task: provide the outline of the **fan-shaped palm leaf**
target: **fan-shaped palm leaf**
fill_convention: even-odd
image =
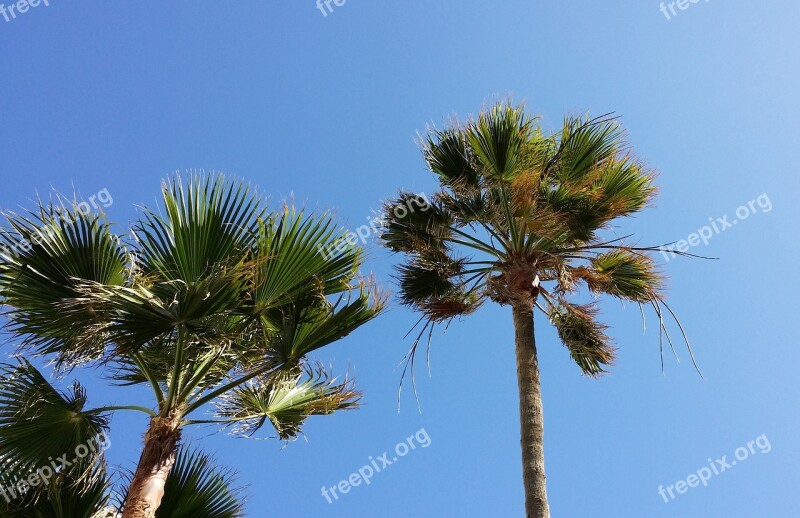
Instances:
[[[234,486],[235,482],[233,473],[215,465],[212,458],[196,449],[184,446],[179,449],[175,464],[166,481],[164,497],[156,514],[156,518],[235,518],[243,516],[244,502],[242,498],[242,489]]]
[[[57,354],[59,364],[74,364],[89,359],[96,359],[102,352],[102,341],[88,343],[81,339],[85,328],[96,324],[92,312],[63,312],[63,306],[79,296],[78,287],[85,281],[92,281],[110,286],[120,285],[124,282],[127,257],[118,237],[111,232],[108,224],[100,216],[86,213],[75,206],[53,202],[48,206],[40,205],[38,211],[24,215],[6,213],[7,224],[0,232],[4,252],[0,253],[0,296],[5,305],[12,332],[21,337],[24,345],[33,347],[40,354]]]
[[[246,386],[240,387],[223,399],[217,411],[218,416],[234,427],[234,432],[248,435],[252,435],[260,429],[267,420],[271,422],[281,439],[288,440],[297,436],[301,431],[301,426],[310,415],[327,415],[337,411],[355,407],[361,396],[353,387],[352,382],[347,380],[338,384],[323,367],[306,368],[304,372],[283,372],[265,379],[257,379]]]

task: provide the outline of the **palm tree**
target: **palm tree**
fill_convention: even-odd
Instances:
[[[20,341],[21,352],[50,358],[60,374],[82,364],[98,368],[112,381],[124,385],[146,385],[152,389],[152,403],[110,406],[84,411],[85,393],[79,388],[58,409],[70,414],[69,425],[62,423],[64,414],[40,408],[48,399],[28,401],[24,392],[9,392],[0,384],[0,396],[9,408],[5,421],[0,421],[0,453],[23,473],[40,466],[43,459],[77,445],[64,442],[64,437],[83,441],[107,427],[109,413],[120,410],[144,411],[150,418],[139,463],[130,481],[124,505],[124,518],[155,517],[169,487],[170,474],[178,461],[182,430],[190,425],[215,424],[237,434],[253,435],[268,421],[282,440],[296,438],[307,417],[355,407],[360,396],[349,379],[339,382],[325,368],[310,361],[308,355],[340,339],[376,316],[383,307],[383,297],[357,276],[363,254],[359,248],[335,246],[343,235],[328,215],[308,215],[289,206],[269,212],[258,194],[243,182],[219,176],[192,175],[186,182],[177,176],[162,184],[163,210],[143,209],[128,241],[113,232],[104,216],[84,212],[77,203],[56,198],[25,214],[6,213],[7,224],[0,234],[6,250],[0,254],[0,299],[4,305],[10,333]],[[35,418],[25,425],[26,413],[12,412],[13,403],[27,409]],[[53,433],[58,426],[69,427],[68,433]],[[86,480],[89,469],[75,475]],[[200,414],[213,409],[213,417]]]
[[[663,315],[673,312],[663,300],[663,278],[647,253],[658,248],[628,245],[625,238],[607,238],[600,236],[619,218],[632,215],[646,207],[655,194],[651,173],[629,153],[617,120],[607,116],[596,118],[568,117],[558,133],[547,134],[523,107],[501,102],[490,107],[465,124],[454,123],[444,130],[432,130],[422,139],[424,159],[442,186],[428,205],[405,191],[385,205],[383,244],[393,251],[405,254],[405,262],[397,268],[401,302],[421,313],[424,324],[408,355],[412,370],[415,352],[426,329],[430,335],[435,325],[472,313],[488,300],[512,308],[520,407],[522,460],[527,517],[535,518],[549,517],[545,478],[543,443],[543,417],[539,369],[534,331],[534,310],[540,310],[554,326],[572,358],[586,375],[599,377],[615,359],[615,350],[598,319],[595,302],[581,304],[573,300],[583,284],[594,295],[604,294],[654,308],[662,331],[666,332]],[[415,205],[425,210],[397,210]]]

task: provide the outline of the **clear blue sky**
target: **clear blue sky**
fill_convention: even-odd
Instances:
[[[766,193],[772,211],[755,204],[748,217],[691,250],[721,261],[675,259],[664,265],[672,284],[670,299],[689,332],[706,379],[701,381],[681,349],[682,364],[667,355],[662,376],[654,321],[643,336],[638,309],[608,301],[602,306],[621,353],[614,373],[599,381],[583,378],[542,318],[538,325],[544,391],[548,482],[554,517],[795,517],[800,444],[797,368],[800,360],[794,269],[798,252],[798,90],[800,5],[794,0],[693,2],[668,20],[655,0],[588,1],[350,0],[324,17],[312,0],[121,2],[51,0],[7,22],[0,16],[0,207],[13,208],[51,186],[89,196],[105,188],[114,196],[109,217],[122,225],[136,217],[135,205],[155,202],[161,177],[188,168],[227,171],[254,181],[277,203],[290,197],[307,206],[334,209],[348,227],[358,226],[395,190],[435,191],[414,141],[416,132],[455,113],[467,116],[495,97],[510,94],[543,117],[544,126],[555,129],[566,112],[620,113],[638,154],[660,172],[658,205],[622,227],[652,244],[685,239],[699,228]],[[486,517],[523,515],[516,383],[510,310],[493,306],[433,337],[432,377],[418,370],[422,414],[407,390],[399,414],[395,405],[400,361],[410,342],[402,337],[417,317],[398,306],[321,355],[339,370],[355,372],[366,403],[361,410],[310,420],[306,439],[290,443],[236,439],[201,428],[189,434],[248,484],[250,517]],[[321,487],[334,485],[424,426],[432,444],[415,450],[330,505],[321,495]],[[704,467],[765,433],[771,446],[668,503],[656,492]],[[131,468],[147,422],[135,414],[114,417],[110,460]],[[125,403],[138,395],[88,379],[92,404]],[[371,244],[369,269],[389,287],[392,259]]]

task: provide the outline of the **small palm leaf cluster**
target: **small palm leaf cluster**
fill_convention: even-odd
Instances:
[[[404,191],[386,204],[387,228],[382,237],[384,245],[408,258],[399,268],[400,301],[422,313],[425,324],[409,355],[412,361],[421,336],[435,325],[473,312],[487,300],[522,308],[539,308],[558,330],[559,336],[578,366],[587,376],[600,376],[615,359],[615,349],[597,317],[596,303],[580,304],[571,300],[583,286],[595,295],[606,295],[654,308],[660,330],[672,345],[663,316],[673,313],[664,301],[662,276],[648,254],[659,247],[641,247],[626,243],[626,238],[604,238],[616,219],[635,214],[649,204],[655,192],[650,171],[628,152],[621,127],[615,117],[566,117],[560,131],[548,135],[522,107],[503,102],[495,104],[465,124],[455,123],[443,130],[431,130],[423,140],[423,152],[426,163],[443,187],[434,197],[430,209],[396,217],[391,209],[407,202],[413,195]]]
[[[179,480],[204,485],[210,493],[228,487],[216,478],[200,480],[187,475],[204,457],[178,450],[183,427],[210,422],[250,436],[268,422],[282,440],[296,438],[306,418],[354,407],[360,396],[348,379],[340,381],[321,366],[308,360],[310,354],[344,337],[380,313],[384,298],[367,282],[358,278],[363,252],[359,249],[330,247],[334,254],[318,254],[345,234],[328,215],[311,215],[288,206],[276,211],[267,210],[261,197],[241,180],[197,174],[186,180],[176,176],[162,185],[163,207],[158,211],[143,208],[127,239],[114,231],[103,215],[82,213],[78,204],[58,197],[27,213],[5,213],[7,223],[0,232],[0,295],[9,331],[20,343],[20,353],[49,358],[60,375],[77,366],[95,367],[116,384],[149,386],[153,394],[153,404],[114,406],[85,411],[86,394],[78,384],[67,397],[56,392],[24,358],[0,373],[0,458],[18,474],[27,473],[49,456],[59,455],[108,427],[108,412],[125,409],[146,412],[151,420],[140,462],[127,491],[125,516],[151,516],[161,503],[162,495],[152,491],[151,475],[164,476],[180,467],[178,478],[159,488],[165,501],[176,502]],[[79,470],[58,472],[64,483],[53,491],[62,491],[72,480],[95,480],[97,456]],[[202,502],[195,499],[187,509],[200,509]],[[211,409],[214,415],[194,417]],[[207,516],[234,516],[223,512]],[[47,494],[41,501],[54,502]]]

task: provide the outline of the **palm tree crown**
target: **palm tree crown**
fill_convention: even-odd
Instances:
[[[499,103],[482,112],[474,121],[431,132],[423,140],[424,160],[443,186],[428,210],[404,213],[399,217],[393,208],[407,203],[414,195],[404,192],[385,205],[387,228],[382,240],[389,249],[406,254],[406,260],[398,269],[401,302],[422,313],[429,326],[475,312],[487,299],[503,305],[530,304],[542,311],[556,328],[570,355],[586,375],[600,376],[615,359],[614,347],[597,317],[596,303],[580,304],[569,300],[583,285],[595,295],[603,294],[653,308],[665,333],[664,315],[672,313],[663,298],[664,279],[647,252],[659,249],[625,244],[626,238],[605,239],[602,235],[617,219],[635,214],[650,204],[656,191],[651,172],[629,152],[616,117],[567,117],[559,133],[545,134],[535,118],[529,116],[521,106]]]
[[[50,357],[62,372],[79,365],[96,366],[112,381],[125,385],[143,384],[153,389],[153,404],[84,409],[85,395],[81,392],[55,407],[75,413],[70,434],[61,433],[58,412],[41,412],[52,393],[30,403],[37,427],[22,426],[23,413],[11,414],[14,401],[25,407],[25,394],[4,383],[0,387],[0,399],[9,404],[7,413],[0,413],[0,453],[21,469],[20,474],[62,447],[59,436],[85,442],[90,434],[107,427],[107,412],[123,409],[140,410],[152,416],[142,457],[129,489],[125,516],[153,516],[163,496],[165,478],[177,460],[184,468],[201,458],[193,454],[176,457],[181,429],[192,424],[213,423],[250,436],[268,422],[285,441],[298,435],[306,418],[356,406],[360,396],[349,379],[339,382],[326,369],[307,360],[310,353],[339,340],[380,313],[384,299],[358,276],[363,254],[359,248],[337,248],[328,256],[318,253],[344,234],[327,215],[310,215],[288,206],[269,212],[258,194],[244,182],[219,176],[192,175],[187,181],[178,176],[162,184],[163,210],[142,209],[140,219],[132,226],[132,240],[116,234],[101,215],[83,213],[77,204],[56,200],[26,214],[6,213],[7,223],[0,234],[5,249],[0,255],[0,292],[10,332],[21,341],[21,352]],[[150,475],[163,469],[159,493],[146,495]],[[5,381],[33,368],[26,362],[6,368]],[[35,440],[48,447],[39,451],[22,442]],[[213,416],[194,416],[212,410]]]

